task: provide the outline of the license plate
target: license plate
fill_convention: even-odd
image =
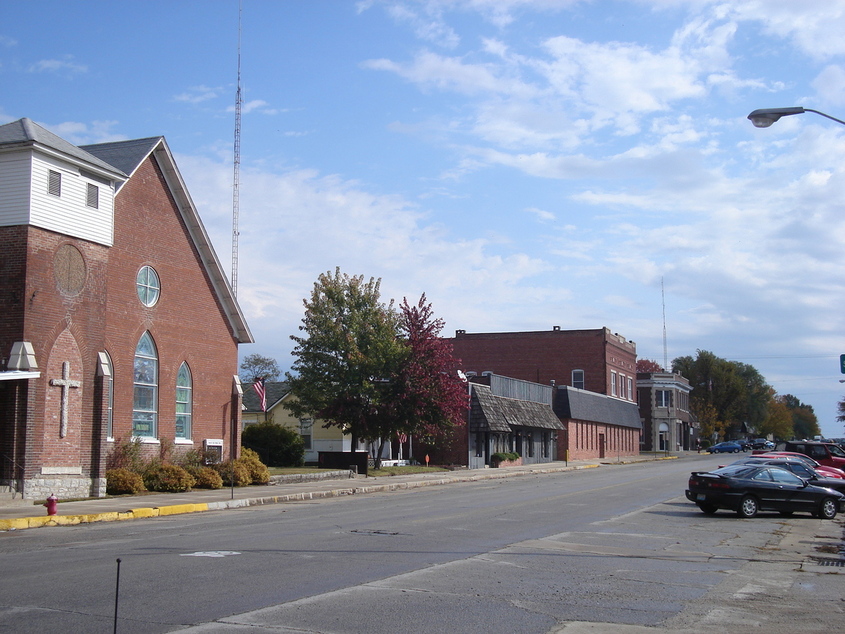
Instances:
[[[706,499],[706,495],[704,494],[697,494],[696,500],[703,501]]]

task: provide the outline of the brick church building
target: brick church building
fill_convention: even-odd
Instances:
[[[25,118],[0,127],[0,401],[0,484],[26,498],[104,496],[106,458],[118,441],[138,438],[151,453],[165,444],[178,450],[209,449],[227,458],[239,452],[241,387],[237,378],[238,345],[254,341],[164,137],[77,147]]]

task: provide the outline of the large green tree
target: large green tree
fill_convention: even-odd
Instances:
[[[384,305],[380,299],[380,280],[343,274],[338,267],[334,273],[329,272],[319,275],[309,299],[304,300],[305,314],[299,328],[303,336],[292,335],[295,361],[286,376],[293,398],[283,404],[296,416],[315,416],[326,421],[327,426],[336,426],[352,436],[353,448],[359,439],[371,442],[388,435],[391,429],[390,381],[406,353],[406,346],[398,339],[399,317],[392,304]]]
[[[788,393],[782,397],[784,403],[790,412],[792,423],[792,436],[796,438],[812,438],[821,433],[817,417],[812,406],[803,403],[796,397]]]
[[[732,436],[740,435],[744,424],[753,429],[759,428],[766,420],[769,414],[768,407],[771,397],[771,390],[760,373],[752,366],[723,359],[708,351],[698,350],[695,357],[687,356],[676,358],[673,362],[673,371],[681,374],[687,378],[693,388],[691,395],[691,410],[700,416],[704,414],[708,421],[707,426],[710,433]]]
[[[792,437],[793,433],[793,421],[791,411],[785,402],[785,398],[773,398],[769,404],[768,409],[768,415],[763,423],[758,429],[758,435],[763,436],[772,436],[778,439],[788,439]]]
[[[398,312],[391,303],[383,304],[380,298],[380,281],[343,274],[338,270],[318,277],[310,299],[305,301],[305,314],[301,327],[304,336],[293,336],[295,361],[287,379],[294,398],[284,403],[296,416],[313,415],[353,436],[353,447],[358,439],[370,442],[378,469],[384,445],[399,434],[423,435],[429,441],[446,436],[453,427],[462,424],[468,403],[466,385],[458,376],[458,363],[452,355],[451,345],[439,337],[444,322],[436,318],[424,294],[414,306],[404,300]]]

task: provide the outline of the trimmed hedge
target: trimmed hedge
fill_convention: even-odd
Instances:
[[[153,466],[145,472],[143,477],[144,483],[148,490],[160,492],[182,492],[190,490],[196,483],[195,478],[188,473],[184,468],[171,464],[160,464]]]
[[[135,494],[143,492],[147,490],[141,476],[137,473],[126,468],[109,469],[106,473],[107,484],[106,489],[107,494],[112,495]]]

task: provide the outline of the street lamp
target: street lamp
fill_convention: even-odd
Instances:
[[[752,111],[747,117],[755,127],[762,128],[767,128],[784,116],[800,114],[807,112],[812,112],[837,122],[841,124],[845,125],[845,121],[836,118],[814,109],[799,107],[787,107],[785,108],[778,108],[760,109]]]

